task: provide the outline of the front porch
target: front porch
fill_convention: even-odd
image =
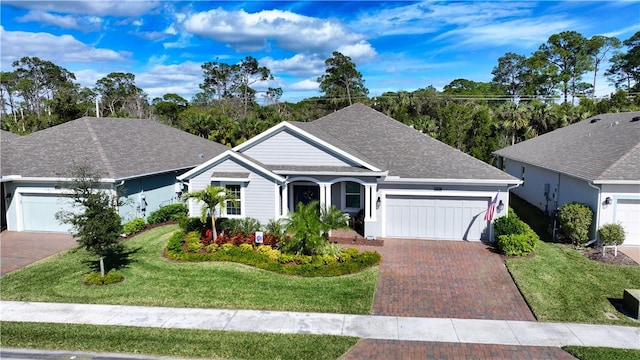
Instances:
[[[281,187],[280,194],[281,217],[286,217],[291,212],[296,210],[299,204],[307,204],[317,200],[320,207],[327,209],[334,206],[350,216],[350,227],[361,237],[367,237],[367,226],[376,223],[376,206],[379,206],[377,199],[377,186],[376,179],[346,178],[330,178],[292,177]]]

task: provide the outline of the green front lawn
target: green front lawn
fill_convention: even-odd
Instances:
[[[635,360],[640,359],[640,350],[607,348],[599,347],[589,347],[567,346],[562,348],[580,360]]]
[[[640,288],[640,267],[604,264],[587,258],[572,248],[561,244],[538,242],[534,257],[510,258],[505,261],[516,284],[531,307],[538,320],[549,321],[598,323],[640,326],[640,322],[631,320],[616,310],[608,299],[621,299],[625,288]],[[545,238],[546,221],[541,212],[525,202],[519,199],[512,202],[512,206],[519,217],[532,226],[539,234],[542,239],[549,239],[548,234]],[[615,314],[620,320],[612,320],[606,317],[607,313]]]
[[[136,327],[38,323],[2,322],[0,325],[2,329],[1,347],[32,348],[62,350],[129,353],[192,358],[229,359],[337,359],[357,342],[358,338],[351,337],[292,334],[277,334],[177,329],[143,328]]]
[[[169,261],[161,255],[171,234],[177,230],[177,226],[163,226],[138,235],[127,242],[129,249],[139,249],[132,257],[133,261],[128,267],[119,271],[126,277],[124,282],[106,286],[86,286],[81,283],[81,277],[89,270],[83,262],[90,257],[83,249],[67,251],[23,269],[3,275],[0,279],[1,295],[2,300],[87,303],[180,307],[223,308],[365,314],[371,312],[378,271],[375,267],[353,275],[325,278],[305,278],[281,275],[239,264],[222,262],[188,263]]]

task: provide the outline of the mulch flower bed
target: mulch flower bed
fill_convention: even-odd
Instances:
[[[591,247],[587,248],[576,249],[586,257],[592,260],[601,262],[609,264],[619,265],[623,265],[640,266],[640,264],[637,263],[625,254],[618,250],[617,255],[615,257],[613,249],[607,249],[605,256],[603,258],[602,251],[602,247]]]

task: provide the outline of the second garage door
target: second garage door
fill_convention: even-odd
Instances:
[[[42,194],[23,194],[21,198],[22,200],[22,213],[24,228],[25,231],[65,232],[71,232],[71,225],[65,224],[61,224],[56,218],[56,213],[62,210],[67,211],[74,211],[70,198],[62,195]]]
[[[618,199],[616,205],[615,211],[616,217],[616,222],[620,222],[624,228],[626,234],[624,244],[629,245],[640,245],[640,200],[630,199]]]
[[[490,199],[486,198],[434,197],[394,196],[389,195],[386,199],[385,216],[386,225],[385,236],[390,237],[441,239],[489,240],[489,229],[488,222],[484,218]]]

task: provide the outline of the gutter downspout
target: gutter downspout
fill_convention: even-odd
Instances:
[[[119,206],[120,202],[119,197],[120,199],[118,192],[118,187],[120,187],[124,185],[125,181],[124,180],[120,180],[122,181],[118,184],[114,184],[114,193],[116,200],[116,204],[115,208],[117,213],[120,214],[119,211]]]
[[[520,186],[521,183],[517,183],[517,184],[510,186],[507,187],[506,193],[509,195],[510,191],[511,190],[516,188]],[[493,227],[493,219],[490,224],[490,239],[493,239],[494,234]],[[509,205],[508,205],[506,210],[507,212],[507,218],[509,214]]]
[[[594,240],[599,243],[598,235],[598,231],[600,219],[600,204],[602,203],[601,198],[601,188],[597,186],[590,181],[587,181],[587,184],[598,191],[597,204],[597,206],[595,210],[596,214],[596,222],[594,230],[595,232]]]

